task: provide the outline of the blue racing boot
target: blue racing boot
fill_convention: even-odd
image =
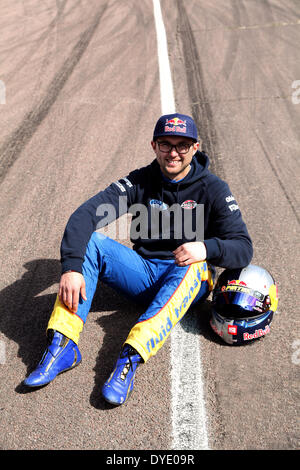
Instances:
[[[24,384],[30,387],[39,387],[47,384],[53,380],[57,375],[78,365],[81,361],[81,354],[77,346],[73,341],[57,331],[53,330],[49,330],[48,333],[49,344],[40,362],[35,370],[24,380]]]
[[[125,344],[118,359],[114,370],[103,386],[102,391],[103,396],[106,401],[114,405],[121,405],[128,399],[133,389],[135,374],[138,365],[143,361],[141,357],[134,348],[132,348],[129,344]]]

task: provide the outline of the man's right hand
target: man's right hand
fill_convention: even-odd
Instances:
[[[73,272],[67,272],[62,275],[60,280],[58,297],[60,301],[65,304],[66,307],[74,313],[76,313],[78,308],[79,298],[80,293],[83,300],[87,300],[85,286],[85,281],[83,275],[80,273],[71,271]]]

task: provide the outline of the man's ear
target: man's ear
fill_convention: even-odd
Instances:
[[[200,145],[199,142],[195,142],[193,148],[193,155],[195,155],[195,154],[198,150]]]
[[[151,141],[151,145],[154,151],[156,150],[156,141]]]

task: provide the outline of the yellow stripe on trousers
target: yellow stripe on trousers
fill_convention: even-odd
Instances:
[[[209,285],[209,290],[213,289],[213,282],[211,272],[206,262],[192,263],[183,278],[173,294],[164,306],[160,309],[156,315],[146,320],[137,323],[131,330],[125,342],[129,344],[138,351],[145,362],[152,356],[154,356],[163,345],[168,337],[172,329],[182,318],[189,308],[199,292],[201,286],[201,282],[206,281]]]
[[[67,307],[61,302],[57,296],[53,311],[51,315],[50,319],[48,323],[47,329],[51,329],[56,330],[63,334],[67,337],[72,340],[78,345],[79,340],[79,336],[83,328],[83,322],[81,318],[67,309]]]

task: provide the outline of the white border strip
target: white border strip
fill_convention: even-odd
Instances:
[[[177,450],[209,450],[206,420],[205,404],[203,389],[201,354],[199,343],[199,331],[193,321],[192,317],[188,318],[184,317],[171,334],[171,359],[172,399],[172,415],[173,438],[172,449]]]
[[[201,355],[199,343],[199,334],[190,317],[186,322],[185,316],[171,334],[171,365],[172,409],[172,429],[173,435],[172,450],[208,450],[208,441],[204,400],[202,374]],[[160,82],[161,104],[162,114],[170,114],[175,112],[175,104],[172,79],[168,53],[166,34],[161,11],[160,0],[153,0],[154,14],[157,38],[157,42]]]
[[[173,85],[169,60],[166,33],[163,21],[160,3],[160,0],[153,0],[154,14],[157,38],[158,59],[159,63],[160,86],[161,102],[161,106],[162,114],[170,114],[175,113],[175,102],[173,89]]]

